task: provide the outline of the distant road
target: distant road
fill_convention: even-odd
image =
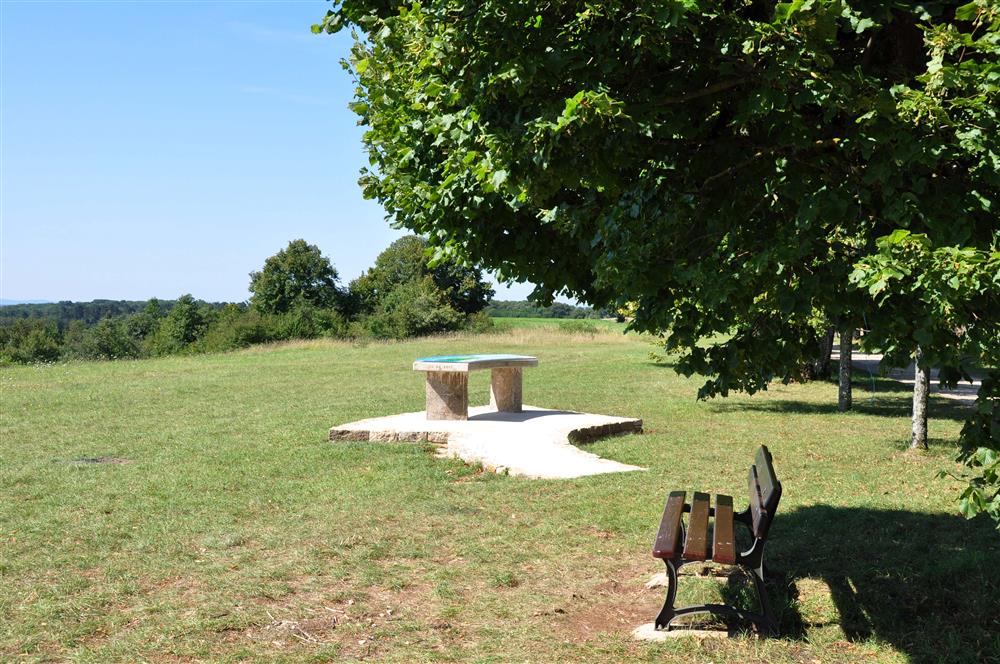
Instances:
[[[873,375],[882,375],[908,385],[913,385],[915,381],[915,367],[912,362],[905,368],[894,367],[888,368],[884,374],[881,373],[881,364],[883,356],[879,354],[866,354],[855,351],[852,355],[852,366]],[[946,398],[974,402],[981,384],[981,376],[973,372],[974,382],[961,382],[954,388],[942,389],[938,382],[938,371],[935,367],[931,372],[931,393]],[[839,361],[839,349],[834,348],[831,358]]]

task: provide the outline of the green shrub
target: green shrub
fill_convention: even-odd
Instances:
[[[598,331],[596,324],[585,320],[571,319],[572,320],[561,321],[558,325],[560,331],[575,334],[585,334],[596,335]]]
[[[397,239],[377,257],[375,265],[349,285],[349,292],[344,300],[344,310],[351,315],[376,314],[386,298],[393,292],[404,285],[420,282],[428,277],[448,307],[462,314],[470,314],[482,310],[489,302],[495,292],[483,278],[480,269],[460,264],[449,256],[438,256],[436,261],[431,260],[426,240],[420,236],[410,235]]]
[[[189,293],[181,296],[153,334],[148,337],[144,345],[147,352],[153,355],[167,355],[181,352],[200,338],[218,315],[214,309],[202,302],[195,300]]]
[[[342,313],[333,309],[323,309],[316,312],[317,325],[321,335],[330,338],[343,338],[347,336],[348,322]]]
[[[375,313],[364,320],[364,324],[371,337],[398,339],[461,329],[465,321],[465,317],[449,305],[444,293],[437,287],[429,276],[422,279],[401,284],[384,297]]]
[[[478,333],[486,333],[494,331],[495,327],[492,318],[485,311],[481,311],[472,314],[467,317],[465,329],[471,332]]]
[[[125,324],[128,334],[139,342],[143,341],[154,334],[159,327],[165,315],[160,308],[158,301],[153,300],[144,310],[128,316],[125,319]]]
[[[961,448],[957,460],[967,466],[968,470],[962,479],[968,483],[960,495],[959,510],[969,519],[980,513],[987,513],[1000,531],[1000,370],[991,368],[983,379],[978,394],[975,411],[967,420],[960,433]],[[944,477],[950,473],[943,471],[938,475]]]
[[[102,359],[109,360],[131,358],[137,358],[144,355],[144,350],[139,340],[131,334],[125,317],[109,317],[101,320],[93,327],[86,331],[77,350],[79,359]]]
[[[301,302],[290,311],[278,317],[279,338],[287,340],[316,338],[321,336],[340,337],[344,335],[346,330],[346,322],[342,315],[333,309],[321,309],[312,307],[306,303]]]
[[[199,352],[223,352],[261,343],[266,343],[281,338],[273,316],[263,315],[253,311],[245,311],[235,308],[235,310],[224,310],[219,316],[207,329],[204,334],[197,342],[192,350]]]
[[[0,363],[23,363],[50,362],[59,359],[60,355],[61,336],[56,322],[52,320],[30,319],[20,320],[0,326]]]
[[[85,344],[89,329],[86,323],[82,320],[77,319],[70,322],[63,333],[63,338],[61,350],[61,357],[64,359],[86,359]]]
[[[360,342],[366,342],[374,337],[368,323],[369,316],[362,316],[348,323],[345,334],[346,338]]]
[[[342,315],[333,309],[317,309],[303,303],[285,314],[264,314],[254,309],[248,310],[235,306],[224,308],[202,336],[190,349],[195,352],[222,352],[275,341],[314,338],[322,336],[341,338],[347,334],[347,325]]]

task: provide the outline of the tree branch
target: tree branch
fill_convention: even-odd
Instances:
[[[703,190],[711,183],[721,178],[731,174],[749,165],[760,158],[782,152],[791,148],[793,155],[803,151],[805,149],[818,149],[835,146],[841,140],[838,138],[822,140],[816,140],[810,148],[798,149],[792,149],[796,146],[789,145],[776,147],[759,151],[749,158],[743,160],[705,179],[699,189]]]
[[[656,101],[655,103],[666,105],[671,105],[683,103],[699,98],[717,93],[740,85],[745,82],[745,78],[731,79],[718,82],[696,91],[684,93],[678,96],[664,98]]]
[[[629,103],[629,108],[630,112],[642,112],[655,109],[661,106],[668,105],[676,105],[714,94],[739,86],[745,82],[747,78],[740,78],[736,79],[729,79],[712,84],[702,89],[683,93],[679,95],[667,97],[650,99],[649,101],[641,103]]]

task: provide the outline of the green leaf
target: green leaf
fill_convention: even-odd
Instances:
[[[865,17],[857,21],[854,27],[856,34],[860,34],[867,30],[876,25],[875,21],[870,18]]]
[[[978,15],[980,10],[979,3],[974,1],[960,6],[955,9],[955,18],[959,20],[968,21],[974,20]]]
[[[792,2],[778,3],[775,7],[775,19],[781,22],[789,22],[794,15],[800,11],[805,3],[805,0],[793,0]]]
[[[502,169],[494,172],[494,173],[491,179],[491,183],[495,189],[499,189],[507,179],[508,175],[507,171]]]

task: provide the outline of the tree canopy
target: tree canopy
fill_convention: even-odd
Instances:
[[[680,370],[708,375],[702,396],[761,389],[772,379],[792,379],[819,341],[809,320],[817,314],[861,322],[887,351],[906,354],[921,345],[925,361],[944,366],[946,381],[962,375],[967,357],[990,357],[1000,342],[1000,283],[996,275],[1000,189],[1000,3],[797,0],[782,3],[657,0],[642,3],[431,0],[415,4],[378,0],[340,0],[314,30],[332,32],[349,25],[360,30],[349,65],[358,83],[355,103],[373,168],[361,174],[365,194],[380,201],[394,222],[426,236],[438,252],[469,256],[506,279],[532,281],[542,302],[561,291],[599,307],[635,303],[634,328],[669,335],[667,344],[681,353]],[[968,305],[958,305],[962,293],[976,293]]]
[[[288,246],[266,260],[262,270],[250,274],[251,307],[263,313],[279,314],[288,312],[298,304],[321,308],[335,308],[339,303],[338,274],[328,258],[324,257],[318,247],[298,239],[289,242]]]
[[[441,291],[440,300],[460,314],[471,314],[481,311],[489,302],[494,292],[488,283],[483,280],[481,270],[460,263],[452,258],[443,256],[436,262],[432,262],[427,250],[427,240],[412,234],[396,240],[377,257],[374,265],[350,284],[350,293],[361,313],[372,313],[395,290],[403,285],[430,279],[430,284],[420,290],[426,292],[430,287]]]

